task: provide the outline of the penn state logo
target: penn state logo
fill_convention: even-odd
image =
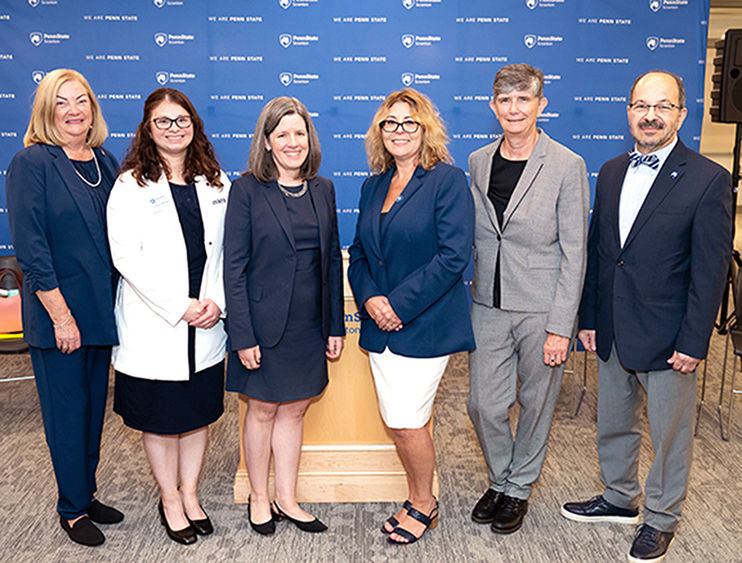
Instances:
[[[649,0],[649,6],[650,10],[656,13],[657,12],[661,9],[663,4],[663,0]]]
[[[165,85],[169,80],[169,73],[165,71],[159,71],[157,72],[156,72],[155,76],[157,83],[161,85]]]
[[[37,46],[41,45],[43,41],[43,34],[40,32],[33,32],[29,33],[29,39],[32,44],[32,45]]]
[[[34,8],[38,6],[40,2],[40,0],[28,0],[28,4],[32,7],[34,7]]]
[[[282,9],[288,9],[292,4],[292,0],[279,0],[278,2]]]
[[[416,4],[416,0],[402,0],[402,6],[408,10],[412,9],[415,5]]]
[[[539,1],[540,0],[526,0],[525,3],[527,7],[531,10],[533,10],[538,7]]]
[[[526,34],[528,35],[525,35],[523,40],[526,47],[530,49],[534,47],[536,45],[537,39],[535,35],[531,34]]]
[[[404,47],[409,49],[410,48],[415,44],[415,39],[413,35],[409,34],[405,34],[401,36],[401,41]]]
[[[291,73],[287,72],[283,72],[279,75],[279,79],[282,85],[287,86],[291,84],[293,80],[293,77]]]
[[[654,51],[659,45],[659,38],[656,36],[650,36],[646,38],[646,46],[649,50]]]
[[[35,70],[31,72],[31,77],[34,83],[39,84],[45,75],[46,73],[43,71],[39,70]]]
[[[414,74],[410,72],[406,72],[401,74],[401,81],[404,86],[408,87],[412,85],[414,81]]]
[[[280,34],[279,37],[279,42],[282,47],[287,48],[292,44],[292,36],[289,34]]]
[[[154,41],[158,47],[162,47],[167,44],[168,40],[167,34],[165,33],[155,33],[154,36]]]
[[[153,4],[158,8],[162,8],[165,5],[166,1],[167,0],[153,0]]]

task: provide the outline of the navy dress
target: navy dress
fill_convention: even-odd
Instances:
[[[300,197],[284,197],[297,252],[295,275],[287,325],[280,341],[273,347],[261,347],[261,364],[257,370],[247,370],[240,362],[236,352],[231,352],[227,376],[227,390],[241,393],[249,397],[269,402],[283,402],[310,398],[320,394],[328,383],[327,367],[325,353],[326,345],[322,335],[322,320],[320,304],[321,286],[319,229],[317,217],[311,195],[308,190]],[[293,187],[283,188],[298,194],[302,186]]]
[[[114,409],[129,427],[146,432],[166,435],[183,433],[206,426],[217,420],[223,412],[224,372],[224,361],[195,373],[195,327],[188,328],[189,381],[171,381],[149,380],[135,377],[116,371]],[[206,258],[203,224],[194,183],[184,186],[170,183],[171,192],[178,214],[186,245],[189,275],[189,297],[198,299]]]

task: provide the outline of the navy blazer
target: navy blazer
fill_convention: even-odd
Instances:
[[[627,153],[605,163],[598,174],[595,200],[588,238],[588,264],[579,317],[580,329],[596,329],[597,353],[604,360],[608,360],[614,340],[621,361],[629,370],[644,371],[668,369],[667,361],[675,350],[696,358],[704,358],[723,291],[731,253],[732,199],[730,175],[726,170],[678,142],[663,165],[644,202],[622,248],[619,241],[618,220],[619,197],[629,161]]]
[[[236,351],[258,345],[272,348],[280,341],[287,323],[296,267],[296,249],[284,196],[280,191],[275,180],[264,184],[249,173],[232,183],[225,220],[224,251],[224,276],[228,331],[231,351]],[[344,322],[342,270],[342,257],[340,252],[334,187],[331,180],[318,176],[307,181],[318,219],[321,261],[321,305],[323,338],[344,335]]]
[[[118,344],[113,314],[115,275],[112,268],[105,227],[101,225],[86,185],[81,180],[61,147],[43,144],[34,144],[16,153],[9,166],[6,181],[6,191],[10,231],[18,261],[24,273],[22,293],[22,314],[24,338],[30,345],[41,348],[54,348],[56,344],[52,321],[35,293],[59,288],[75,318],[83,346]],[[114,180],[119,166],[112,154],[101,147],[94,149],[103,173],[104,168]],[[98,189],[110,192],[112,186],[102,182]]]
[[[396,354],[412,357],[434,357],[476,348],[470,321],[468,296],[462,276],[471,259],[474,228],[474,204],[464,172],[460,169],[444,163],[438,163],[430,171],[418,166],[409,182],[380,225],[380,214],[395,168],[367,179],[362,187],[355,238],[350,250],[349,279],[361,317],[360,345],[368,351],[381,352],[387,347]],[[370,297],[384,295],[403,324],[402,330],[389,332],[380,330],[365,309],[364,304]]]

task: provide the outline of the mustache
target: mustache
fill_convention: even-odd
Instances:
[[[638,124],[639,129],[651,128],[660,129],[664,129],[665,123],[657,119],[651,120],[644,120]]]

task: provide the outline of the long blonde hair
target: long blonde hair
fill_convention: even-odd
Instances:
[[[369,166],[373,173],[383,173],[390,169],[394,163],[394,159],[384,146],[380,124],[386,117],[391,107],[398,102],[405,102],[410,106],[411,116],[422,125],[422,142],[418,163],[427,170],[431,169],[439,162],[446,162],[451,163],[453,160],[447,148],[448,138],[445,127],[434,105],[428,97],[412,88],[406,88],[389,95],[380,106],[373,118],[372,122],[366,135],[365,144]]]

